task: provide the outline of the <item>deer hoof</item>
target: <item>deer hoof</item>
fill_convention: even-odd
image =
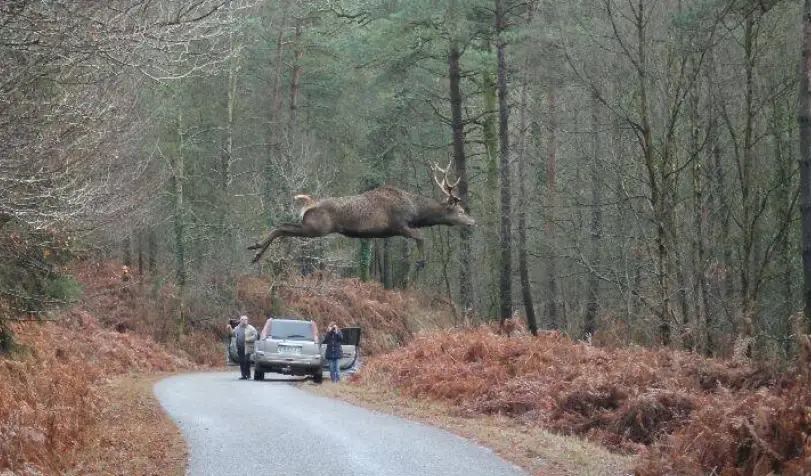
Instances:
[[[425,267],[426,263],[426,261],[424,260],[417,260],[416,263],[418,269],[421,269]]]
[[[260,242],[258,242],[252,245],[247,247],[248,250],[252,250],[261,248],[261,246],[262,246]]]

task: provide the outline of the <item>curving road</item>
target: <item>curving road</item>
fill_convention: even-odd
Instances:
[[[190,451],[188,476],[250,475],[297,476],[513,476],[526,474],[516,466],[499,458],[489,450],[447,432],[418,423],[353,406],[346,403],[312,394],[296,387],[295,381],[273,376],[263,382],[238,380],[238,371],[188,374],[166,378],[155,385],[154,391],[166,411],[182,430]]]

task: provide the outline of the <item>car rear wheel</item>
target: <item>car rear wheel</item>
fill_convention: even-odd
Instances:
[[[323,374],[321,370],[322,369],[316,369],[312,375],[313,379],[313,381],[317,384],[321,384],[323,381]]]
[[[264,379],[264,371],[254,369],[254,380],[261,381],[265,380]]]

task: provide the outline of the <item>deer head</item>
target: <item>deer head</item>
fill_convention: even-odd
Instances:
[[[448,172],[452,163],[450,163],[444,168],[439,167],[436,163],[431,167],[434,180],[440,188],[447,199],[444,203],[442,215],[445,222],[454,225],[466,227],[475,226],[475,221],[468,213],[459,196],[455,194],[455,190],[461,179],[459,176],[454,183],[449,183],[448,176]],[[438,173],[442,173],[442,179],[440,180]]]

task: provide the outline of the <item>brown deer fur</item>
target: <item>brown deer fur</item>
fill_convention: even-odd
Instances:
[[[416,240],[421,264],[424,263],[423,236],[417,229],[437,225],[459,226],[468,227],[475,226],[475,220],[465,212],[457,197],[453,195],[453,185],[448,185],[446,180],[438,181],[448,199],[445,203],[389,186],[380,187],[355,196],[323,198],[317,201],[308,195],[296,195],[295,199],[303,201],[299,223],[290,222],[279,225],[268,234],[266,238],[247,249],[258,250],[251,262],[257,262],[274,240],[280,237],[320,237],[333,233],[355,238],[385,238],[395,236],[402,236]]]

